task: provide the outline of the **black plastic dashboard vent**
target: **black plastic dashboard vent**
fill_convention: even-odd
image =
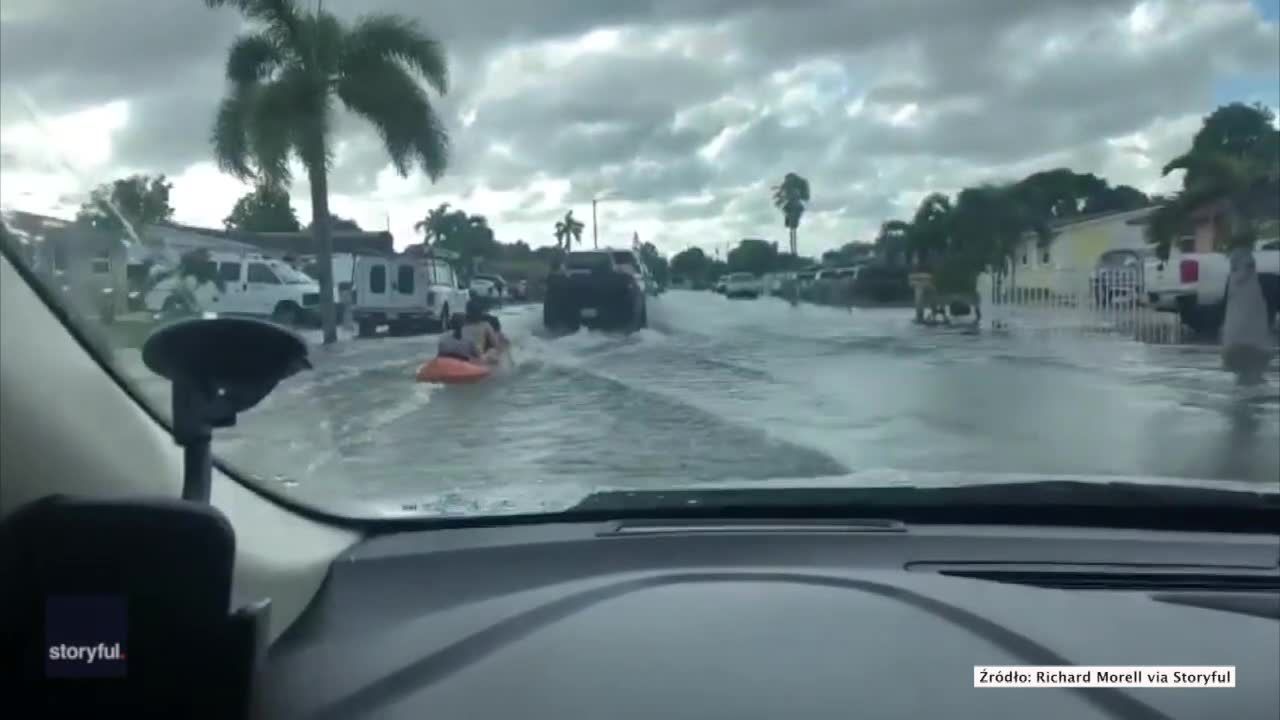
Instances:
[[[1156,591],[1188,590],[1221,592],[1226,591],[1280,591],[1280,575],[1267,573],[1247,574],[1238,573],[1109,572],[1010,571],[1006,570],[941,570],[940,574],[1006,583],[1058,589]]]

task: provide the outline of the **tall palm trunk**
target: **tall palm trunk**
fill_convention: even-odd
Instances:
[[[320,295],[319,304],[324,344],[332,344],[337,340],[332,269],[332,256],[333,248],[330,217],[327,199],[327,178],[325,164],[321,162],[307,162],[313,214],[312,228],[318,262]]]

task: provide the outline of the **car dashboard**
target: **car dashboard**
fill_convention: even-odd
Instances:
[[[264,717],[401,718],[923,718],[1273,718],[1280,715],[1280,543],[1275,535],[1003,526],[911,525],[890,521],[630,521],[469,527],[370,537],[336,559],[321,590],[294,626],[273,646],[261,677],[260,704]],[[977,688],[973,677],[977,666],[1235,666],[1232,688]]]

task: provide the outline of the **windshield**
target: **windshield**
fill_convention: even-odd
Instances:
[[[657,2],[447,3],[447,12],[398,0],[275,3],[139,0],[147,15],[122,23],[118,3],[4,0],[0,16],[0,197],[7,254],[95,337],[108,365],[164,418],[170,414],[170,386],[143,366],[141,345],[154,329],[174,319],[226,314],[290,325],[308,343],[313,368],[286,379],[260,404],[214,434],[214,453],[243,482],[336,516],[497,515],[562,511],[606,490],[934,487],[1059,478],[1275,488],[1280,477],[1280,271],[1273,251],[1256,251],[1256,278],[1230,276],[1229,250],[1273,243],[1279,235],[1280,24],[1273,1],[1116,0],[1104,2]],[[436,357],[451,320],[479,307],[496,328],[469,377],[418,372]]]
[[[317,281],[305,273],[281,261],[271,261],[268,263],[283,283],[294,285],[314,285]]]

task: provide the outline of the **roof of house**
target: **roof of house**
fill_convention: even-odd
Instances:
[[[1114,210],[1051,220],[1049,224],[1050,229],[1056,231],[1068,227],[1105,220],[1123,219],[1127,224],[1143,224],[1148,216],[1160,206],[1154,205],[1141,208],[1126,210]]]
[[[1050,241],[1069,229],[1093,223],[1107,221],[1111,222],[1120,221],[1128,225],[1142,225],[1146,224],[1148,217],[1161,206],[1155,205],[1136,209],[1101,212],[1052,220],[1047,224],[1051,234]],[[1028,231],[1022,236],[1022,241],[1040,240],[1034,232]]]
[[[49,242],[69,245],[78,248],[85,248],[97,253],[123,246],[119,233],[98,230],[88,226],[57,218],[19,211],[6,211],[3,215],[4,224],[18,242],[25,245],[34,242]]]
[[[315,253],[313,234],[309,231],[271,233],[256,233],[235,231],[225,233],[228,238],[269,251],[301,255]],[[331,233],[333,252],[355,253],[394,254],[393,237],[390,232],[384,231],[372,232],[339,230]]]

